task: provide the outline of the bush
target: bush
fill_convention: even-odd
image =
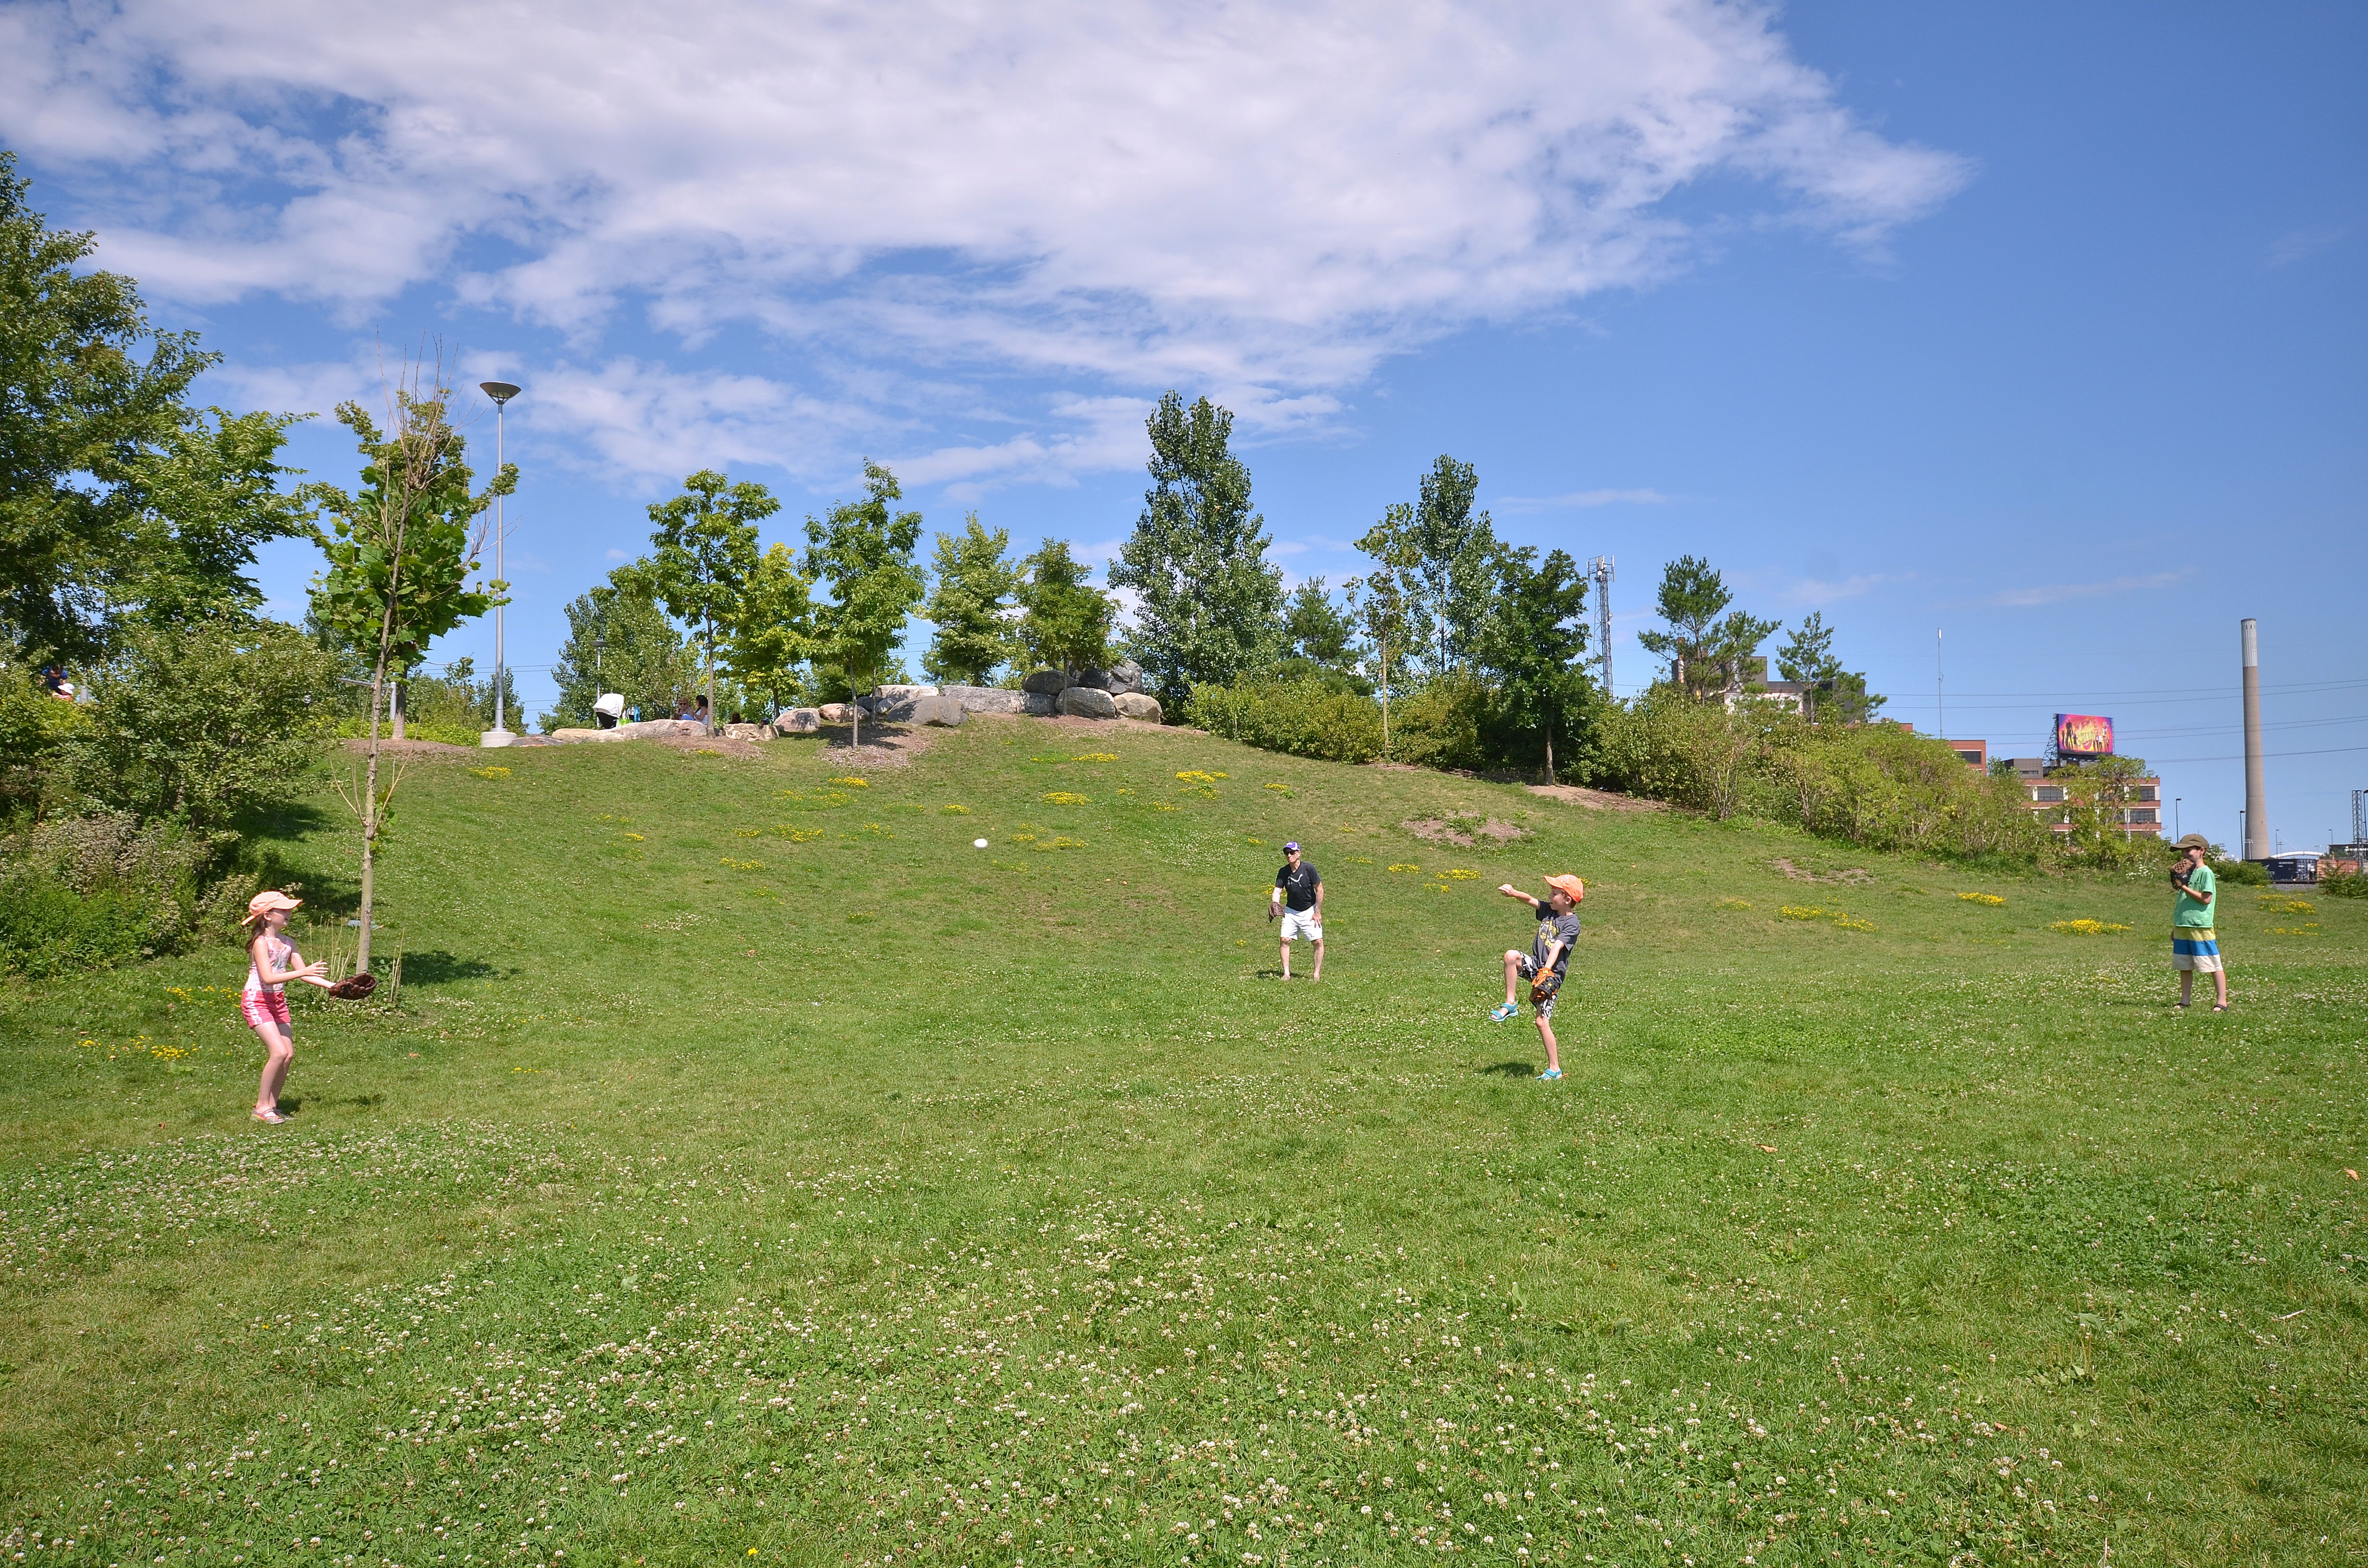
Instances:
[[[226,825],[242,812],[284,796],[313,761],[333,688],[333,656],[296,630],[277,623],[224,618],[190,626],[128,631],[117,653],[94,673],[88,726],[62,744],[52,798],[71,807],[131,812],[142,818],[174,816],[204,829]]]
[[[1868,848],[2030,861],[2055,850],[2045,828],[2032,818],[2017,783],[1972,772],[1946,744],[1891,725],[1816,723],[1770,704],[1746,702],[1734,710],[1658,688],[1634,702],[1607,707],[1597,729],[1597,775],[1614,788],[1699,810],[1716,818],[1747,815],[1779,821]]]
[[[79,704],[63,702],[39,688],[29,667],[0,663],[0,820],[19,813],[28,814],[44,792],[44,786],[63,744],[88,727],[88,711]]]
[[[46,822],[0,841],[0,967],[38,978],[113,964],[197,945],[231,934],[262,878],[252,869],[217,873],[234,840],[230,835],[198,831],[168,820],[140,824],[129,812],[102,812]]]
[[[2245,886],[2271,886],[2272,880],[2266,867],[2253,862],[2239,860],[2214,860],[2209,863],[2216,881]]]
[[[1348,763],[1372,762],[1382,754],[1382,722],[1379,703],[1369,698],[1318,681],[1248,683],[1234,687],[1195,683],[1188,695],[1182,717],[1192,725],[1247,744],[1287,754]]]
[[[2334,871],[2322,877],[2317,885],[2318,891],[2330,896],[2348,898],[2368,898],[2368,876],[2358,872]]]

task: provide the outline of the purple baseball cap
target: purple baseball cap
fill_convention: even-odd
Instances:
[[[1298,852],[1302,847],[1296,841],[1287,842],[1284,847],[1287,852]]]

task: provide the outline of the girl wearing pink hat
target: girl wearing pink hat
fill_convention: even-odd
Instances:
[[[251,966],[241,997],[241,1013],[268,1049],[252,1119],[275,1124],[288,1119],[278,1108],[279,1096],[292,1062],[292,1024],[283,985],[298,980],[328,991],[324,963],[305,963],[296,948],[282,936],[290,913],[302,902],[278,891],[266,891],[251,899],[245,925],[254,926],[247,944]]]

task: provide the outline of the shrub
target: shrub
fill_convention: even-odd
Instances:
[[[220,938],[230,934],[262,879],[253,869],[222,869],[233,835],[199,831],[166,819],[142,824],[129,812],[100,812],[49,821],[0,841],[0,967],[39,978],[108,965]]]
[[[1382,755],[1381,707],[1374,699],[1317,681],[1247,683],[1230,687],[1196,682],[1188,695],[1182,717],[1193,726],[1263,749],[1338,762],[1365,763]]]
[[[225,825],[244,812],[284,795],[312,761],[332,687],[333,655],[290,627],[224,618],[190,626],[128,631],[117,653],[94,673],[88,725],[60,745],[55,797],[73,806],[179,818],[204,829]]]
[[[2247,886],[2271,886],[2272,880],[2266,867],[2253,862],[2239,860],[2215,860],[2209,863],[2216,881]]]
[[[1740,814],[1778,821],[1869,848],[2027,862],[2052,849],[2045,829],[2032,820],[2016,784],[1971,772],[1945,744],[1891,725],[1816,723],[1769,704],[1746,702],[1731,712],[1719,703],[1695,702],[1673,691],[1656,689],[1635,702],[1607,707],[1597,727],[1597,777],[1617,788],[1725,817]]]
[[[2358,872],[2334,871],[2322,877],[2317,885],[2318,891],[2327,895],[2348,898],[2368,898],[2368,876]]]

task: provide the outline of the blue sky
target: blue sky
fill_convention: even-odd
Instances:
[[[2368,13],[2358,7],[1721,6],[1648,0],[1533,7],[1241,6],[1190,17],[1156,6],[779,7],[339,8],[280,0],[28,4],[0,11],[0,130],[55,222],[98,230],[101,263],[138,276],[158,316],[228,356],[207,394],[232,405],[315,410],[375,392],[377,355],[438,339],[465,376],[522,382],[507,434],[527,475],[510,512],[508,647],[531,710],[544,698],[564,603],[646,541],[644,508],[702,464],[775,486],[784,533],[852,488],[862,455],[891,462],[924,515],[1114,550],[1140,506],[1143,412],[1169,385],[1234,406],[1280,562],[1295,577],[1358,571],[1351,540],[1443,450],[1476,464],[1501,533],[1619,562],[1614,668],[1624,691],[1648,674],[1634,641],[1665,560],[1706,554],[1754,611],[1793,621],[1820,608],[1898,716],[1933,727],[1936,631],[1944,631],[1949,732],[2034,754],[2057,710],[2113,714],[2127,748],[2158,761],[2185,825],[2233,843],[2239,801],[2237,619],[2261,619],[2272,827],[2289,847],[2347,832],[2349,790],[2368,785],[2368,643],[2352,626],[2363,573],[2363,257],[2368,257]],[[353,460],[324,418],[300,436],[295,461],[347,481]],[[292,545],[267,562],[273,601],[292,613],[313,564]],[[438,650],[490,655],[489,626]]]

